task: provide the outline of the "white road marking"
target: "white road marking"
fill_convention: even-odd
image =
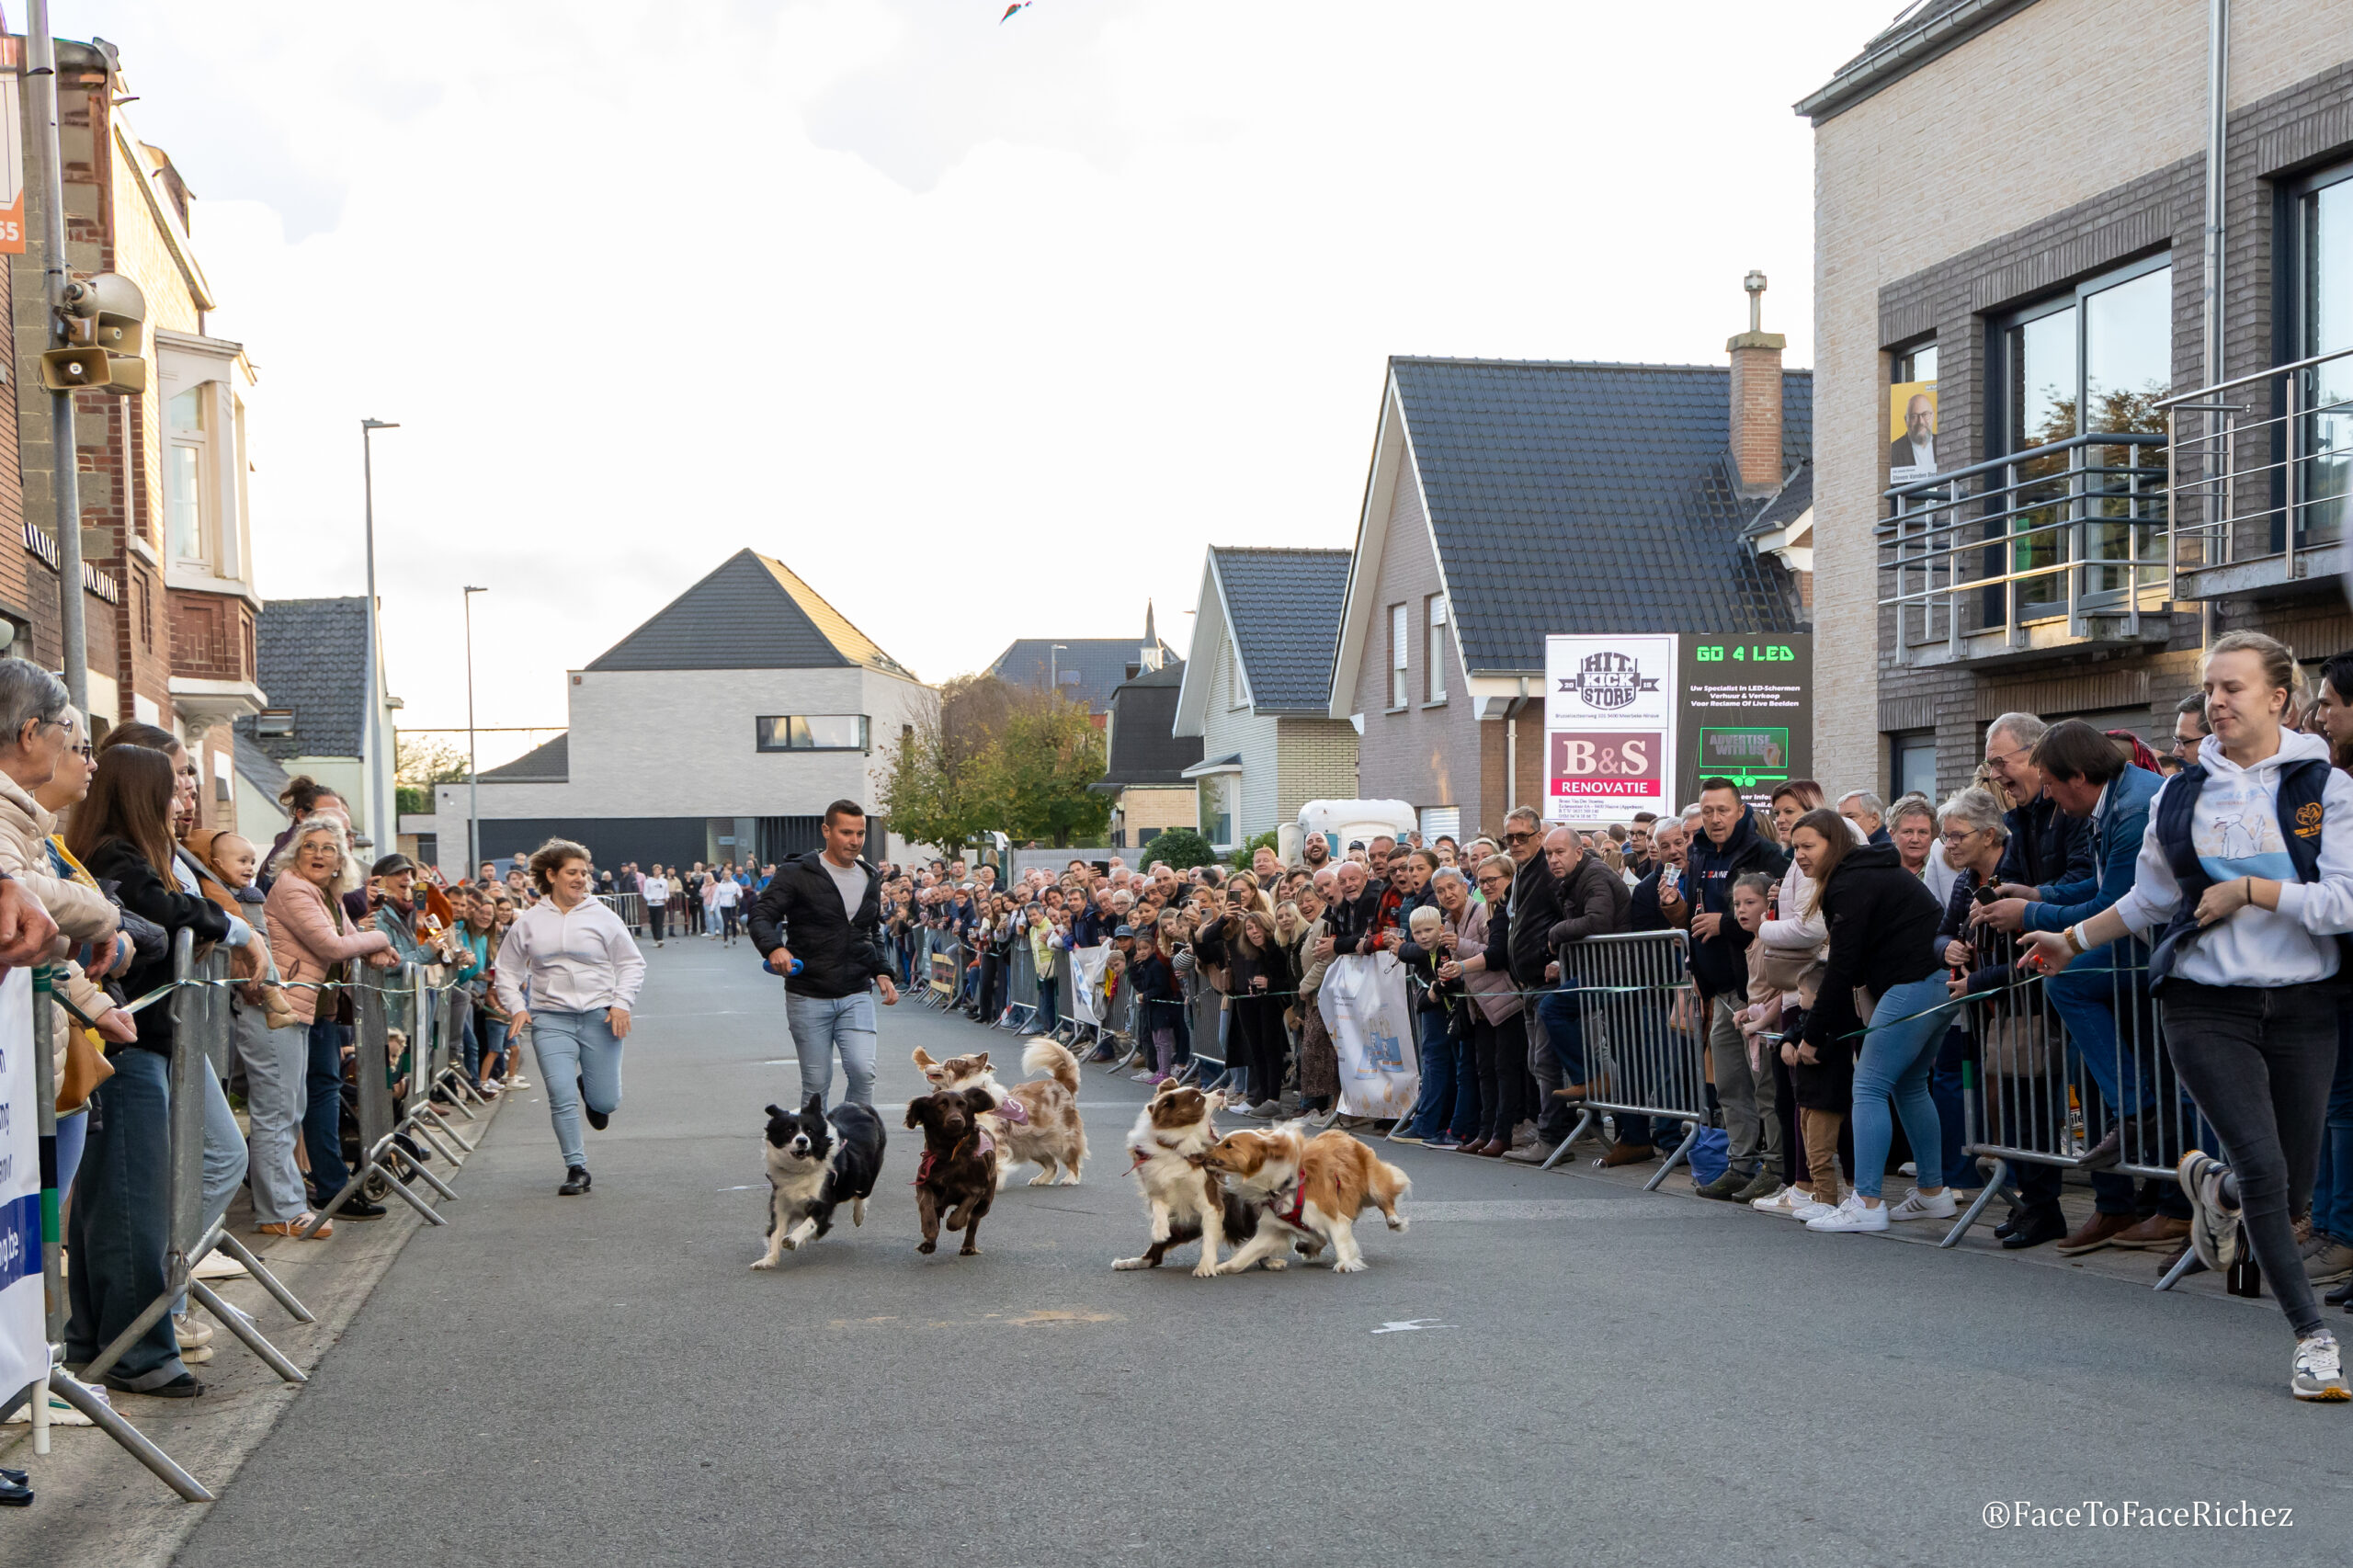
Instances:
[[[1415,1332],[1426,1329],[1449,1328],[1459,1326],[1432,1320],[1418,1320],[1395,1321],[1386,1322],[1380,1327],[1370,1330],[1370,1334],[1379,1335],[1404,1332]]]

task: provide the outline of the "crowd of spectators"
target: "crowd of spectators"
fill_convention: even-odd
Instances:
[[[2353,1311],[2353,1027],[2336,940],[2353,923],[2353,654],[2328,662],[2309,687],[2276,642],[2237,632],[2216,642],[2162,753],[2131,732],[2010,712],[1993,721],[1970,782],[1940,801],[1790,780],[1756,793],[1711,778],[1679,816],[1582,830],[1516,808],[1493,838],[1306,839],[1292,864],[1261,848],[1248,869],[1078,858],[999,884],[995,867],[955,859],[885,869],[885,930],[905,983],[932,953],[951,952],[953,1004],[973,1019],[1103,1040],[1092,1059],[1114,1061],[1123,1048],[1074,1023],[1074,1002],[1046,982],[1027,1021],[1007,1006],[1011,956],[1023,946],[1042,980],[1059,949],[1110,946],[1102,985],[1131,987],[1139,1082],[1183,1072],[1193,1051],[1222,1063],[1229,1095],[1254,1118],[1333,1112],[1336,1059],[1314,994],[1336,956],[1386,950],[1407,969],[1419,1051],[1421,1099],[1392,1138],[1484,1157],[1552,1161],[1586,1098],[1607,1099],[1568,955],[1581,941],[1621,933],[1682,931],[1687,983],[1662,1005],[1700,1063],[1711,1157],[1699,1193],[1836,1234],[1954,1217],[1998,1166],[1965,1150],[1970,1075],[2058,1085],[2056,1111],[2009,1108],[2013,1125],[1978,1128],[2050,1158],[2012,1160],[2011,1201],[1995,1233],[2005,1249],[2151,1250],[2174,1267],[2256,1262],[2299,1336],[2294,1389],[2303,1398],[2344,1397],[2335,1342],[2317,1317],[2317,1291]],[[1616,1114],[1588,1119],[1602,1168],[1654,1163],[1684,1142],[1681,1123]],[[2089,1216],[2072,1221],[2060,1202],[2070,1167],[2089,1176]],[[2190,1144],[2229,1159],[2190,1170]],[[2171,814],[2159,792],[2178,775]]]

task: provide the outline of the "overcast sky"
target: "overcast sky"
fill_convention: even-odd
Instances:
[[[267,0],[53,2],[53,26],[119,46],[138,133],[171,153],[199,199],[194,233],[221,305],[212,330],[244,341],[260,374],[252,436],[258,585],[273,598],[361,591],[359,418],[378,416],[377,510],[391,677],[414,726],[464,723],[460,586],[477,583],[477,702],[483,725],[561,724],[564,678],[742,546],[783,558],[893,655],[933,681],[986,665],[1010,637],[1136,635],[1151,595],[1165,635],[1185,646],[1207,543],[1349,545],[1389,353],[1721,363],[1725,335],[1745,326],[1742,273],[1768,272],[1767,324],[1811,363],[1811,137],[1789,108],[1892,17],[1899,0],[1806,0],[1805,5],[1040,0],[1000,26],[1004,0],[486,0],[392,8]]]

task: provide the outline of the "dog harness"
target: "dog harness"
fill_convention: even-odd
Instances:
[[[1303,1179],[1296,1173],[1290,1185],[1273,1194],[1266,1210],[1294,1229],[1307,1230],[1302,1218],[1306,1197]],[[1280,1209],[1288,1194],[1290,1205],[1288,1213]]]
[[[1154,1140],[1153,1146],[1131,1145],[1129,1151],[1133,1162],[1125,1174],[1132,1174],[1148,1162],[1154,1153],[1176,1153],[1175,1147]],[[1196,1153],[1183,1156],[1188,1165],[1196,1168],[1203,1167],[1205,1161],[1201,1153]]]

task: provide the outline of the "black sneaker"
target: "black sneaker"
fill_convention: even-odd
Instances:
[[[382,1219],[387,1211],[383,1205],[367,1199],[361,1196],[356,1195],[332,1216],[337,1220],[371,1221]]]
[[[190,1373],[185,1372],[166,1383],[145,1389],[136,1389],[109,1370],[101,1380],[109,1390],[119,1392],[138,1393],[152,1397],[170,1399],[188,1399],[197,1397],[204,1392],[204,1385]]]
[[[575,1196],[588,1194],[591,1185],[591,1175],[585,1167],[574,1165],[568,1167],[566,1179],[558,1190],[560,1196]]]
[[[601,1131],[608,1128],[609,1120],[608,1115],[594,1108],[586,1100],[585,1089],[585,1077],[576,1080],[584,1114],[593,1129]]]

